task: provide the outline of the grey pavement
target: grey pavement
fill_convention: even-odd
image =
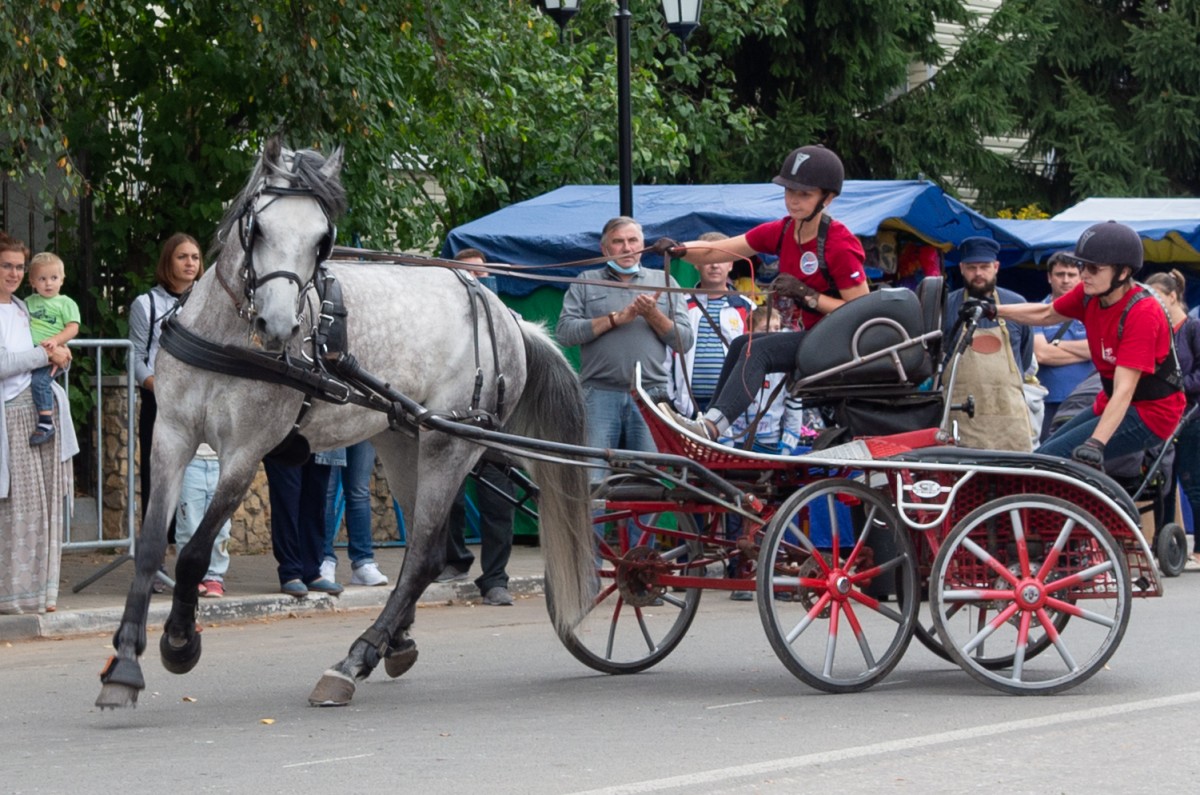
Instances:
[[[350,565],[343,550],[339,550],[338,581],[346,587],[338,598],[314,593],[300,600],[280,593],[275,561],[270,552],[257,555],[234,555],[225,579],[226,596],[200,599],[199,622],[230,622],[334,610],[378,608],[383,606],[399,573],[404,554],[404,547],[388,546],[375,548],[376,561],[390,580],[388,587],[349,586]],[[57,638],[101,632],[113,632],[118,626],[134,570],[132,561],[126,561],[76,593],[73,588],[118,559],[118,555],[92,552],[67,552],[63,554],[57,610],[48,614],[0,615],[0,643],[43,638]],[[543,561],[539,547],[518,544],[514,546],[508,569],[510,591],[516,596],[543,593]],[[472,546],[477,561],[465,581],[431,584],[419,600],[423,604],[463,604],[479,602],[482,597],[473,581],[480,574],[478,544]],[[171,602],[169,588],[167,593],[152,595],[149,625],[162,625],[168,614]],[[168,552],[167,571],[173,570],[174,556]]]

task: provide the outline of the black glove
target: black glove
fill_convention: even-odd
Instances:
[[[687,250],[685,246],[682,246],[672,239],[667,237],[663,237],[655,241],[650,250],[656,253],[670,256],[674,258],[681,258],[686,254]]]
[[[995,320],[997,317],[997,309],[996,305],[993,301],[986,299],[968,298],[963,302],[958,315],[963,322],[969,322],[979,317],[985,318],[989,320]]]
[[[774,281],[771,286],[776,293],[810,305],[819,297],[819,293],[808,285],[791,274],[781,274]]]
[[[1071,456],[1074,460],[1102,471],[1105,453],[1105,444],[1092,436],[1073,450]]]

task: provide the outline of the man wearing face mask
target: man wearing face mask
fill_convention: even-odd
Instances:
[[[558,342],[565,346],[579,345],[581,364],[580,379],[585,392],[589,446],[653,451],[657,449],[631,394],[635,365],[641,364],[643,384],[649,394],[665,396],[668,377],[666,365],[668,347],[682,354],[692,347],[694,336],[686,305],[680,294],[654,291],[659,286],[679,287],[675,280],[661,271],[644,269],[640,262],[644,239],[641,227],[633,218],[619,216],[605,223],[600,243],[602,253],[610,258],[605,267],[580,273],[582,279],[607,285],[573,283],[566,293],[556,331]]]

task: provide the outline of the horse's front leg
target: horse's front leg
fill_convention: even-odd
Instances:
[[[101,674],[102,689],[95,703],[101,709],[135,706],[140,692],[145,686],[138,658],[144,653],[147,642],[146,627],[152,584],[165,558],[168,526],[178,499],[180,480],[187,454],[180,448],[175,455],[160,454],[157,442],[152,465],[156,476],[150,495],[148,508],[138,539],[135,552],[135,573],[130,588],[121,622],[113,637],[114,654],[109,660]]]
[[[181,551],[176,566],[176,586],[170,612],[160,642],[160,653],[164,667],[172,673],[181,674],[187,673],[198,663],[201,653],[201,637],[196,621],[198,601],[198,587],[209,567],[213,545],[221,527],[229,520],[243,499],[253,477],[255,468],[244,465],[237,468],[227,467],[219,476],[214,495],[195,534]]]

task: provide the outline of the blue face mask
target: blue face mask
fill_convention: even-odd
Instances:
[[[626,267],[619,265],[614,259],[607,262],[608,267],[612,269],[616,272],[623,275],[631,275],[637,273],[640,269],[640,263],[636,263],[630,266]]]

